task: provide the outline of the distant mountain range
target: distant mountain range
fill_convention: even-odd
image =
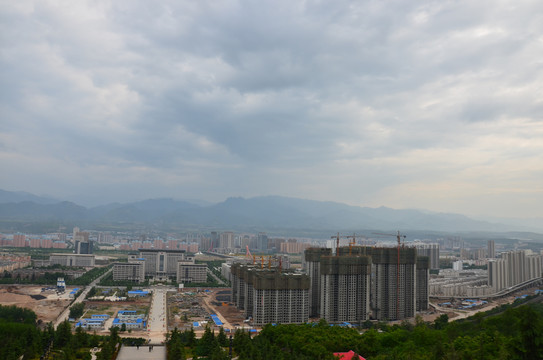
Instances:
[[[383,207],[375,208],[351,206],[342,203],[307,200],[275,196],[269,196],[249,198],[233,197],[219,203],[203,206],[204,202],[167,199],[152,199],[129,203],[115,203],[89,208],[65,201],[57,201],[22,192],[12,192],[0,190],[0,221],[56,221],[115,223],[134,223],[160,225],[170,225],[203,228],[229,229],[240,231],[268,231],[272,229],[304,229],[347,232],[371,229],[378,230],[418,230],[452,232],[482,231],[489,232],[524,231],[543,232],[543,218],[539,222],[532,218],[533,227],[513,222],[509,223],[504,219],[500,222],[492,222],[477,220],[458,214],[439,213],[405,209],[401,210]]]

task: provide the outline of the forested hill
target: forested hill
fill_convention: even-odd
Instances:
[[[251,337],[249,333],[239,330],[234,335],[234,354],[241,360],[260,359],[264,360],[311,359],[336,359],[332,353],[353,351],[369,360],[401,359],[422,360],[451,359],[543,359],[543,305],[539,303],[515,308],[507,306],[490,311],[494,313],[506,310],[498,315],[482,313],[462,321],[448,322],[447,316],[443,315],[433,323],[426,323],[419,321],[414,325],[406,322],[402,325],[389,326],[384,323],[377,325],[361,334],[359,329],[331,326],[322,321],[318,324],[294,325],[267,325],[257,336]],[[212,359],[227,359],[220,346],[227,346],[226,338],[221,331],[217,337],[208,328],[202,338],[194,343],[190,330],[170,333],[169,352],[171,359],[184,359],[195,355]]]
[[[528,360],[543,359],[543,296],[527,300],[539,303],[514,307],[506,305],[461,321],[449,322],[445,314],[432,323],[425,323],[419,320],[414,325],[406,322],[401,325],[373,324],[361,334],[359,329],[331,326],[324,321],[317,324],[293,325],[268,325],[257,335],[252,337],[247,331],[238,330],[233,336],[233,356],[240,360],[335,359],[333,353],[353,351],[369,360],[407,359],[418,360],[451,359],[511,359]],[[90,359],[89,349],[96,347],[101,348],[96,360],[108,360],[114,358],[120,341],[119,329],[114,327],[108,337],[83,332],[79,327],[73,334],[70,322],[61,323],[55,331],[50,323],[44,330],[39,330],[34,323],[37,317],[33,312],[12,306],[8,307],[0,306],[0,360],[38,359],[47,349],[51,349],[51,359]],[[175,330],[168,334],[168,360],[200,359],[229,360],[228,350],[229,342],[223,328],[216,334],[208,327],[201,339],[196,339],[192,328],[183,332]],[[145,340],[130,338],[128,344]]]

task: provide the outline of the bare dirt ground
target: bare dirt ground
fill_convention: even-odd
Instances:
[[[193,322],[198,322],[201,326],[193,328],[198,335],[203,332],[207,323],[215,325],[209,315],[216,314],[223,323],[225,329],[232,330],[243,324],[244,317],[241,311],[237,310],[231,301],[231,288],[217,288],[204,290],[200,290],[191,288],[187,288],[180,292],[173,294],[169,294],[168,301],[169,314],[168,319],[168,328],[172,330],[175,326],[180,329],[187,329],[193,326]]]
[[[67,287],[65,293],[59,296],[55,291],[41,291],[44,286],[26,285],[0,285],[0,304],[5,306],[16,305],[20,307],[28,308],[36,313],[39,320],[45,323],[56,320],[58,316],[70,303],[69,292],[75,287]]]
[[[113,325],[113,321],[119,310],[135,310],[142,313],[147,313],[151,302],[151,297],[146,297],[144,298],[139,298],[132,301],[111,302],[109,301],[85,301],[85,310],[82,317],[89,318],[91,315],[104,314],[110,315],[110,319],[105,323],[104,329],[95,331],[100,335],[109,334],[109,328]],[[134,329],[129,333],[127,332],[122,334],[123,337],[138,337],[146,335],[146,329],[138,330]]]

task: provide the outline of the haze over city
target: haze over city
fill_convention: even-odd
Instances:
[[[1,48],[0,147],[1,189],[34,193],[90,205],[164,197],[219,202],[230,196],[277,195],[373,207],[412,208],[476,215],[519,217],[543,217],[543,88],[543,3],[537,1],[307,2],[276,1],[270,2],[228,1],[224,2],[140,1],[0,1]]]

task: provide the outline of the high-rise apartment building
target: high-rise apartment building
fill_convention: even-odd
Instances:
[[[330,323],[340,323],[345,322],[356,323],[360,323],[368,319],[370,314],[370,290],[371,258],[368,256],[348,256],[325,256],[321,257],[320,266],[320,276],[321,280],[320,295],[320,316]]]
[[[517,285],[523,282],[537,278],[542,277],[543,255],[526,255],[525,251],[510,251],[502,253],[500,258],[490,260],[488,264],[488,285],[492,287],[493,292],[498,292],[503,289]]]
[[[417,297],[423,298],[428,292],[428,279],[417,280],[417,276],[428,276],[429,271],[422,271],[417,274],[417,249],[412,247],[393,247],[389,248],[377,247],[358,247],[341,247],[338,252],[340,257],[349,254],[370,256],[372,264],[371,277],[371,287],[370,291],[372,318],[379,320],[400,320],[414,316],[417,308]],[[429,266],[425,263],[420,265],[422,268]]]
[[[22,234],[14,234],[13,237],[13,246],[16,247],[26,247],[27,242],[26,241],[26,235]]]
[[[233,249],[235,247],[234,242],[235,236],[233,232],[224,232],[220,234],[219,239],[219,248],[229,249]]]
[[[416,312],[428,310],[429,306],[429,274],[430,258],[427,256],[417,256],[416,261]]]
[[[256,249],[259,250],[267,250],[268,248],[268,237],[266,233],[261,232],[260,234],[259,232],[256,238]]]
[[[495,241],[493,240],[488,240],[487,245],[487,258],[492,259],[496,257],[495,250]]]
[[[429,259],[429,268],[433,270],[439,269],[439,261],[440,251],[439,244],[435,243],[427,243],[415,242],[413,246],[417,249],[417,256],[427,256]]]
[[[262,326],[269,323],[288,324],[301,324],[308,322],[309,307],[308,298],[309,282],[309,278],[306,274],[292,273],[268,272],[256,272],[253,281],[253,325]]]
[[[309,277],[304,274],[289,272],[280,272],[278,268],[267,268],[235,263],[231,267],[232,289],[232,299],[237,308],[244,311],[245,317],[253,319],[253,325],[261,326],[270,323],[306,323],[309,315]]]
[[[320,303],[321,275],[320,270],[322,257],[331,255],[331,248],[308,248],[304,253],[303,259],[304,259],[303,263],[305,272],[309,275],[310,279],[309,298],[309,309],[310,307],[309,316],[312,317],[317,317],[320,313]]]
[[[209,249],[214,249],[220,247],[219,242],[219,235],[216,231],[212,231],[214,232],[211,232],[210,245]]]
[[[398,250],[397,248],[369,248],[372,260],[372,308],[375,320],[399,320],[415,316],[416,306],[416,249],[403,247]]]

